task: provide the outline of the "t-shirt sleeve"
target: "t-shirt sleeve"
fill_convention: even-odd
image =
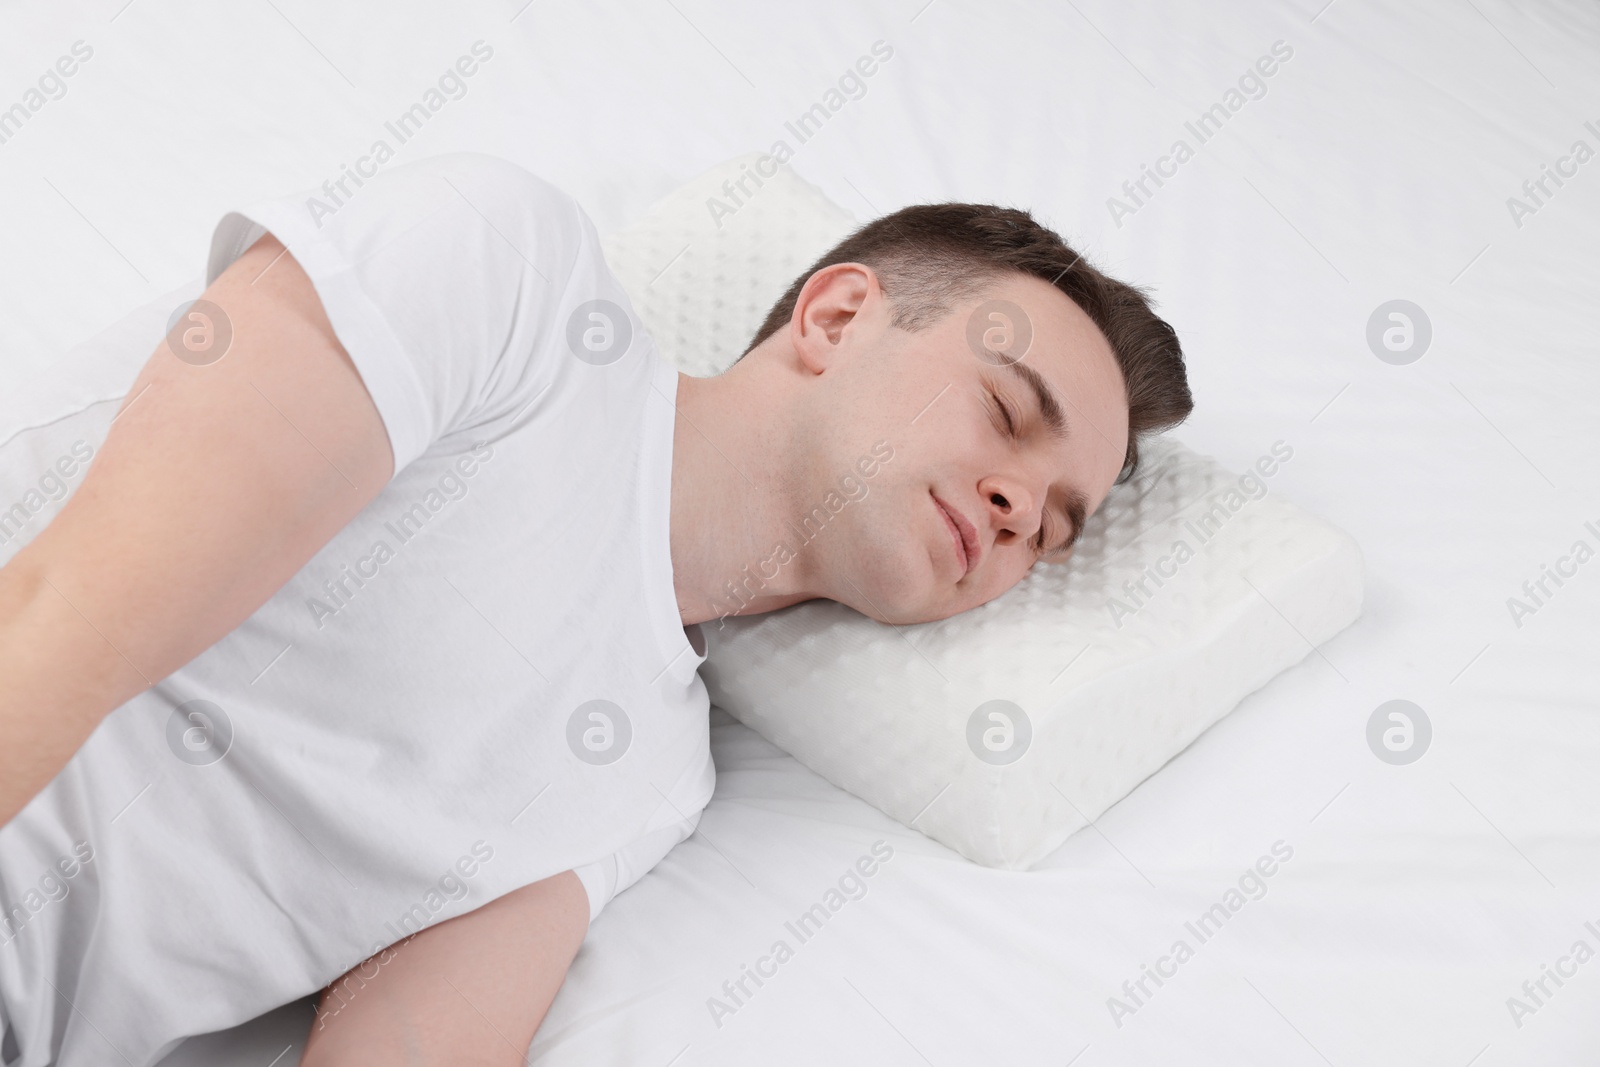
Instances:
[[[572,288],[608,282],[594,228],[573,198],[512,162],[479,153],[453,153],[390,166],[363,180],[345,174],[339,182],[228,213],[215,229],[206,276],[207,285],[267,231],[281,241],[311,279],[337,336],[358,371],[385,424],[398,473],[433,443],[456,431],[482,432],[532,404],[552,380],[549,355],[566,339],[560,314]]]
[[[697,828],[702,812],[696,810],[691,816],[640,837],[617,852],[598,861],[574,869],[589,899],[591,924],[606,905],[619,894],[630,887],[651,870],[678,844],[687,839]]]

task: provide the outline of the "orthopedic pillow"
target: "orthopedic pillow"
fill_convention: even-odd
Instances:
[[[1027,869],[1151,775],[1239,702],[1359,616],[1363,583],[1360,550],[1348,535],[1269,492],[1271,476],[1292,451],[1281,444],[1236,475],[1165,436],[1146,443],[1139,474],[1112,491],[1067,564],[1037,565],[1015,589],[979,608],[936,623],[889,628],[831,601],[813,601],[761,616],[703,625],[710,651],[702,673],[716,703],[825,778],[980,864]],[[770,307],[798,273],[855,225],[853,218],[787,169],[754,154],[717,166],[657,204],[642,221],[605,239],[605,253],[665,356],[688,374],[715,374],[734,362]],[[723,186],[746,177],[735,203]]]

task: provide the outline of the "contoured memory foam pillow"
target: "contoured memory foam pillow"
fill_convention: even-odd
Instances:
[[[701,671],[714,701],[822,776],[980,864],[1027,869],[1161,767],[1242,699],[1353,621],[1361,611],[1363,576],[1360,552],[1351,537],[1270,492],[1272,477],[1294,452],[1280,441],[1244,471],[1230,472],[1167,436],[1146,442],[1138,475],[1113,489],[1066,564],[1038,564],[1017,586],[991,603],[940,622],[893,628],[830,601],[812,601],[773,613],[703,625],[710,653]],[[787,169],[753,154],[715,167],[656,205],[644,220],[605,239],[606,256],[666,357],[690,374],[715,374],[733,362],[791,279],[855,225],[849,215]],[[724,183],[743,177],[747,191],[730,216]]]

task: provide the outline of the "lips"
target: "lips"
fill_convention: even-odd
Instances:
[[[933,494],[933,499],[950,532],[958,560],[963,569],[963,576],[971,572],[979,562],[980,554],[976,528],[958,511]]]

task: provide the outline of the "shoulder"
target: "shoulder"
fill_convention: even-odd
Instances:
[[[375,249],[426,223],[458,233],[488,231],[525,254],[520,238],[538,238],[540,248],[579,242],[592,227],[575,199],[552,183],[512,161],[484,153],[456,151],[383,166],[361,179],[349,172],[306,193],[303,212],[293,196],[262,204],[246,213],[265,221],[270,229],[297,229],[319,241]]]
[[[508,200],[546,201],[576,208],[576,200],[550,182],[517,163],[499,156],[475,152],[453,152],[427,157],[395,167],[389,173],[413,170],[420,175],[435,175],[448,181],[464,181],[485,192],[504,197]]]
[[[415,188],[415,192],[429,201],[479,213],[492,225],[497,221],[496,213],[504,217],[533,214],[547,220],[576,225],[585,216],[574,198],[554,184],[516,163],[498,156],[472,152],[457,152],[429,157],[399,166],[384,174]]]
[[[484,153],[462,152],[437,155],[400,165],[378,176],[392,179],[392,188],[375,199],[389,202],[372,208],[387,215],[391,233],[428,220],[433,231],[464,237],[470,234],[483,257],[536,270],[547,282],[569,272],[600,244],[593,224],[576,199],[555,184],[512,161]]]

